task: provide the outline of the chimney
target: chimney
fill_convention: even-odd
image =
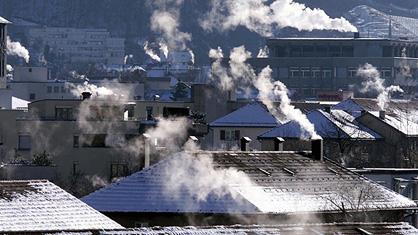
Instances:
[[[312,158],[319,161],[323,161],[323,139],[321,138],[317,138],[319,139],[313,139],[311,140],[311,144]]]
[[[90,92],[83,92],[81,93],[82,97],[83,100],[90,99],[92,95],[92,93]]]
[[[328,113],[331,113],[331,108],[332,107],[328,106],[324,108],[324,111]]]
[[[240,141],[241,151],[248,151],[250,150],[249,145],[249,144],[252,140],[248,137],[242,137]]]
[[[356,39],[360,38],[360,33],[358,32],[354,32],[354,39]]]
[[[386,115],[386,112],[384,110],[380,110],[382,111],[379,111],[379,118],[384,120]]]
[[[151,136],[147,134],[143,134],[144,146],[144,168],[148,168],[150,165],[150,156],[151,140]]]
[[[196,136],[189,136],[189,141],[194,142],[192,143],[198,144],[199,140]]]
[[[274,151],[283,151],[284,144],[285,140],[283,138],[277,137],[275,138],[274,139]]]

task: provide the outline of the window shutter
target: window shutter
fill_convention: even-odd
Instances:
[[[220,133],[220,140],[225,140],[225,130],[221,130]]]

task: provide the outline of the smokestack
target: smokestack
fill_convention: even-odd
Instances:
[[[379,111],[379,118],[384,120],[386,115],[386,112],[384,110],[380,110],[382,111]]]
[[[242,137],[240,141],[241,149],[241,151],[248,151],[250,150],[249,145],[249,144],[252,140],[248,137]]]
[[[274,139],[274,151],[283,151],[284,144],[285,140],[283,138],[277,137],[275,138]]]
[[[325,112],[330,113],[331,113],[331,107],[328,106],[324,108]]]
[[[83,100],[90,99],[92,95],[92,93],[88,92],[83,92],[81,93],[82,97]]]
[[[320,139],[313,139],[311,140],[311,144],[312,158],[319,161],[323,161],[323,140],[322,138]]]
[[[354,39],[356,39],[360,38],[360,32],[355,32],[354,35]]]
[[[150,154],[151,136],[147,134],[143,134],[144,144],[144,168],[148,168],[150,165]]]

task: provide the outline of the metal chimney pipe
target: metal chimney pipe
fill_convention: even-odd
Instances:
[[[323,161],[323,139],[321,138],[317,138],[319,139],[313,139],[311,140],[311,144],[312,158],[319,161]]]
[[[143,134],[144,146],[144,168],[148,168],[150,165],[150,159],[151,137],[149,134]]]
[[[240,141],[241,151],[249,151],[250,149],[249,144],[252,140],[248,137],[242,137]]]
[[[382,111],[379,111],[379,118],[381,119],[385,119],[386,113],[384,110],[380,110]]]
[[[274,151],[283,151],[284,147],[284,143],[285,141],[284,139],[280,137],[276,137],[275,139],[274,137]]]

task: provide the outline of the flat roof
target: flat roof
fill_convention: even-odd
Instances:
[[[352,38],[354,37],[348,38],[307,38],[299,37],[296,37],[292,38],[268,38],[267,41],[290,41],[288,40],[295,41],[393,41],[411,43],[418,43],[418,41],[414,40],[403,39],[393,38]]]

